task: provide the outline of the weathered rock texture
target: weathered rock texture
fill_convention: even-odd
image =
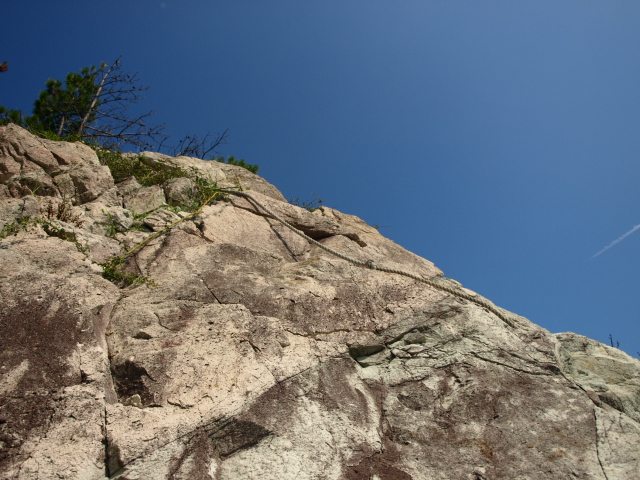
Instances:
[[[71,199],[82,226],[55,221],[74,235],[59,239],[37,224],[0,242],[0,478],[13,479],[378,479],[382,480],[579,479],[626,480],[640,478],[640,362],[618,350],[572,333],[555,335],[508,311],[515,329],[476,304],[397,275],[360,268],[335,257],[299,237],[243,199],[218,202],[148,244],[128,263],[156,283],[120,289],[101,277],[101,263],[186,214],[163,210],[162,205],[179,203],[193,185],[183,180],[145,189],[132,180],[116,185],[90,149],[82,145],[48,142],[12,126],[0,128],[0,174],[5,198],[0,201],[0,228],[25,215],[39,215],[46,201]],[[325,207],[312,213],[286,203],[276,188],[240,167],[148,153],[149,163],[196,168],[218,182],[238,183],[311,238],[354,258],[402,270],[460,288],[433,265],[385,238],[361,220]],[[147,209],[160,207],[145,219],[143,231],[130,231],[133,215]]]

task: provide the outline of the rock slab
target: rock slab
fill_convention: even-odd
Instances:
[[[582,479],[623,480],[640,478],[640,362],[618,350],[572,333],[554,334],[506,310],[515,328],[475,303],[402,276],[358,267],[308,242],[244,199],[218,201],[147,243],[127,264],[154,283],[120,288],[103,278],[99,262],[117,255],[188,214],[175,209],[192,185],[185,181],[144,188],[132,178],[116,186],[85,145],[48,142],[12,125],[0,128],[0,229],[25,216],[47,219],[0,240],[0,479],[351,479],[409,480]],[[403,249],[358,218],[325,207],[312,212],[286,203],[275,187],[251,173],[190,158],[149,154],[149,164],[195,169],[222,183],[234,177],[258,199],[305,234],[344,255],[424,277],[470,294],[431,263]],[[48,219],[42,206],[50,200],[72,201],[75,220]],[[74,189],[67,191],[55,179],[68,174]],[[87,180],[85,186],[67,170],[75,165]]]

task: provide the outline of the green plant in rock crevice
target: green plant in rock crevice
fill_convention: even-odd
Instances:
[[[111,212],[108,212],[103,209],[102,208],[102,213],[103,213],[107,216],[108,220],[106,223],[108,231],[107,232],[105,236],[109,238],[113,238],[118,232],[117,227],[118,223]]]
[[[165,227],[165,228],[152,234],[129,250],[124,255],[111,257],[107,261],[98,264],[103,267],[103,277],[115,283],[126,286],[134,284],[138,284],[147,283],[155,286],[154,282],[146,277],[124,272],[122,268],[125,260],[152,240],[171,229],[180,223],[202,212],[203,208],[218,196],[225,194],[216,187],[211,196],[205,200],[197,210]]]
[[[161,230],[154,233],[122,255],[111,257],[104,262],[99,264],[103,269],[103,277],[121,286],[126,286],[145,283],[153,285],[153,281],[146,277],[124,271],[124,264],[126,259],[153,239],[170,229],[179,223],[201,212],[203,207],[219,194],[217,183],[205,177],[196,169],[192,167],[189,171],[176,167],[168,166],[157,167],[144,162],[142,156],[134,157],[128,157],[119,152],[96,148],[95,149],[101,163],[109,168],[116,183],[127,179],[133,176],[142,186],[160,185],[169,179],[180,178],[189,178],[194,182],[195,191],[191,200],[173,208],[192,213]],[[141,214],[134,214],[135,223],[131,229],[143,230],[144,226],[141,220],[152,212]],[[116,230],[114,225],[114,235]]]
[[[120,152],[107,150],[99,148],[95,148],[96,152],[101,164],[106,165],[110,170],[115,183],[123,181],[133,176],[143,186],[148,186],[159,185],[170,179],[184,177],[188,176],[181,168],[168,166],[161,168],[153,167],[142,161],[143,156],[138,156],[133,158],[126,156]]]
[[[30,226],[41,225],[47,235],[59,238],[63,240],[68,241],[74,244],[79,252],[85,254],[90,251],[90,247],[86,241],[83,246],[79,241],[74,231],[70,231],[61,226],[55,225],[51,221],[44,218],[26,216],[14,222],[5,225],[0,232],[0,241],[10,236],[14,236],[23,231],[27,232]]]
[[[62,227],[54,225],[51,221],[55,219],[79,228],[83,225],[84,221],[80,219],[80,215],[72,213],[72,206],[70,201],[64,195],[60,202],[54,202],[54,198],[49,198],[48,202],[43,206],[40,207],[40,213],[42,217],[35,217],[27,216],[20,218],[15,221],[5,225],[0,231],[0,241],[11,235],[16,235],[21,231],[27,231],[30,225],[42,225],[45,231],[48,235],[75,242],[79,251],[83,252],[88,251],[88,246],[82,246],[76,241],[74,232],[68,232]]]
[[[14,236],[23,231],[28,231],[31,226],[41,225],[47,235],[71,242],[75,245],[78,251],[86,255],[90,251],[90,247],[86,241],[83,246],[79,241],[75,232],[68,230],[61,226],[55,225],[51,221],[44,218],[26,216],[14,222],[5,225],[0,231],[0,242],[10,236]],[[135,273],[125,272],[123,269],[123,264],[128,255],[111,257],[102,263],[95,262],[103,268],[103,277],[120,286],[127,286],[135,284],[147,284],[155,287],[154,282],[146,277]]]
[[[36,219],[34,219],[29,216],[25,216],[13,222],[4,225],[2,229],[0,229],[0,241],[1,241],[10,236],[16,236],[19,232],[23,231],[27,231],[28,227],[37,223]]]
[[[63,228],[64,227],[59,227],[49,222],[42,222],[43,228],[48,235],[56,237],[74,243],[76,247],[79,252],[85,254],[90,251],[90,247],[86,241],[84,246],[78,240],[75,232],[70,232]]]
[[[128,157],[119,152],[100,149],[95,149],[101,163],[110,169],[114,182],[118,183],[132,177],[143,186],[161,185],[167,180],[179,178],[189,178],[195,183],[195,191],[192,200],[179,205],[186,211],[193,211],[200,208],[201,204],[217,190],[217,183],[206,177],[193,166],[186,170],[178,167],[168,166],[157,167],[150,165],[142,160],[143,156],[139,156],[134,158]]]
[[[143,162],[141,157],[125,157],[121,152],[106,150],[93,145],[101,163],[109,168],[115,181],[122,181],[133,176],[143,186],[159,185],[172,178],[189,178],[194,182],[195,191],[191,200],[169,209],[179,211],[191,212],[159,231],[154,233],[122,255],[110,257],[104,262],[98,263],[103,269],[103,277],[121,286],[140,284],[155,285],[153,281],[144,276],[124,271],[125,260],[152,240],[182,222],[202,212],[203,208],[219,196],[224,196],[216,182],[204,176],[196,169],[192,167],[189,171],[176,167],[155,167]],[[88,245],[81,245],[77,240],[74,232],[69,232],[45,219],[25,217],[6,226],[0,232],[0,240],[28,229],[29,225],[42,224],[47,234],[75,243],[79,251],[86,253],[89,249]],[[78,216],[73,215],[64,198],[62,203],[55,208],[51,200],[43,214],[50,219],[55,218],[62,221],[69,221],[79,227],[82,223]],[[141,220],[152,212],[133,216],[136,220],[133,229],[144,229]],[[105,212],[111,221],[111,237],[117,233],[115,218],[109,212]],[[239,163],[227,162],[245,167]],[[242,189],[238,183],[238,188]]]
[[[146,284],[152,286],[157,286],[154,281],[145,276],[130,272],[125,272],[123,267],[126,257],[120,256],[122,257],[115,256],[117,257],[111,257],[102,263],[98,263],[103,269],[102,277],[114,283],[119,286],[125,287],[125,286]]]

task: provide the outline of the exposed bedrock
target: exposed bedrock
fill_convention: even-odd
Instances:
[[[0,479],[292,479],[468,480],[581,479],[624,480],[640,478],[640,362],[620,351],[574,333],[554,334],[506,310],[514,328],[478,304],[402,276],[359,267],[334,256],[291,231],[245,198],[219,198],[193,217],[181,209],[196,189],[192,179],[171,179],[156,186],[143,186],[133,178],[117,183],[92,150],[84,145],[42,140],[15,126],[0,127],[0,227],[7,234],[0,242]],[[323,207],[313,212],[288,204],[273,185],[240,167],[195,159],[148,153],[145,161],[154,168],[194,169],[225,188],[240,186],[302,232],[351,258],[411,273],[472,296],[483,297],[444,277],[434,264],[402,248],[356,217]],[[150,281],[122,288],[103,278],[103,264],[158,232],[162,232],[128,258],[124,267]]]

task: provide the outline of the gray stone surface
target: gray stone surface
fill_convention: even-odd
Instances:
[[[51,196],[63,196],[70,199],[75,204],[85,203],[93,200],[113,186],[113,179],[107,167],[100,165],[96,154],[91,148],[80,143],[56,142],[40,138],[13,124],[0,127],[0,183],[4,184],[13,198],[20,198],[26,195]]]
[[[134,222],[134,218],[131,211],[120,206],[111,206],[101,203],[89,203],[82,206],[81,214],[81,218],[84,222],[83,229],[95,234],[106,236],[112,236],[119,232],[124,232],[131,228]]]
[[[59,239],[40,223],[0,241],[0,478],[15,479],[285,479],[474,480],[574,479],[627,480],[640,477],[640,361],[590,339],[569,333],[553,335],[519,315],[509,313],[514,329],[479,305],[402,276],[357,267],[302,239],[244,199],[218,201],[170,231],[151,240],[127,261],[127,268],[151,278],[154,283],[120,289],[104,279],[98,262],[129,248],[186,214],[159,209],[132,224],[131,200],[145,197],[151,190],[130,179],[73,208],[85,222],[78,226],[52,219],[51,224],[68,232]],[[353,257],[435,280],[443,274],[434,264],[405,250],[356,217],[323,207],[312,213],[282,201],[272,185],[262,193],[256,188],[250,191],[260,201],[320,243]],[[23,137],[19,145],[30,145],[32,169],[51,178],[69,149]],[[25,190],[24,197],[0,200],[0,222],[10,222],[27,214],[38,216],[43,198]],[[223,167],[155,154],[153,160],[172,165],[199,165],[205,171]],[[104,211],[121,216],[119,231],[110,239],[102,229]],[[5,173],[28,157],[15,147],[5,150]],[[5,185],[15,185],[13,174],[2,177]],[[453,288],[463,288],[457,282],[440,279]],[[76,244],[92,246],[90,251],[79,251]]]
[[[596,403],[600,402],[626,414],[637,422],[640,422],[640,365],[636,359],[631,358],[619,349],[607,346],[601,343],[583,336],[569,332],[554,335],[560,341],[558,356],[562,363],[563,371],[585,391],[593,398]]]
[[[188,203],[193,201],[195,194],[195,183],[193,180],[186,178],[176,178],[165,181],[162,185],[167,201],[170,205],[179,205],[184,203]]]
[[[83,256],[71,242],[48,236],[41,229],[27,233],[23,232],[0,243],[0,372],[0,478],[36,479],[41,478],[103,478],[105,458],[104,443],[105,405],[109,396],[114,400],[104,333],[110,307],[120,295],[116,287],[99,276],[100,270]]]
[[[42,200],[35,196],[26,196],[20,199],[11,197],[0,199],[0,230],[6,225],[12,223],[16,220],[28,217],[34,217],[40,215],[42,211]]]
[[[155,232],[160,231],[181,219],[177,214],[167,210],[159,209],[153,212],[144,218],[143,224]]]
[[[156,186],[142,187],[136,190],[132,193],[124,197],[124,206],[134,214],[144,214],[150,212],[167,205],[163,190],[160,186],[154,185]]]
[[[243,189],[260,193],[281,201],[286,201],[281,192],[271,184],[259,176],[242,167],[227,164],[215,161],[205,161],[191,157],[173,157],[155,152],[142,152],[143,161],[149,164],[166,167],[167,168],[178,167],[188,171],[192,171],[201,177],[206,178],[218,183],[222,187],[234,187],[240,185]]]

